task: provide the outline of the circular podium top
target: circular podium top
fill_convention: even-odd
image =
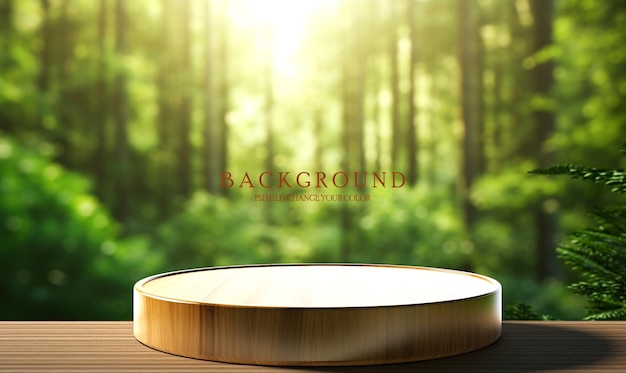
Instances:
[[[328,264],[301,264],[297,265],[269,265],[209,268],[159,275],[148,279],[141,287],[142,292],[178,301],[220,305],[260,307],[309,308],[371,307],[409,305],[444,302],[477,297],[496,291],[500,287],[498,283],[484,276],[464,272],[423,267],[414,267],[374,265]]]
[[[497,281],[477,274],[436,268],[367,264],[271,264],[193,269],[156,275],[139,281],[134,287],[133,316],[135,337],[146,345],[162,351],[194,358],[245,364],[315,366],[386,364],[430,359],[468,352],[494,343],[501,335],[501,286]]]

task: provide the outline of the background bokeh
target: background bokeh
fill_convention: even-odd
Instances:
[[[600,186],[561,178],[526,174],[530,170],[560,162],[622,168],[626,162],[619,150],[626,137],[626,1],[562,0],[130,0],[0,0],[0,315],[3,320],[131,320],[133,282],[159,272],[193,267],[270,262],[365,262],[436,266],[481,272],[503,283],[505,305],[521,301],[561,319],[581,319],[586,303],[565,287],[576,277],[556,256],[555,246],[567,240],[566,231],[585,226],[592,206],[623,202]],[[400,188],[286,188],[262,189],[256,182],[262,171],[279,172],[403,172],[407,183]],[[255,194],[369,194],[370,202],[259,202]],[[221,172],[232,172],[235,187],[222,188]],[[246,171],[257,188],[240,185]]]

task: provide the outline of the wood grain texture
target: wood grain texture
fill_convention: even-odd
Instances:
[[[531,322],[503,322],[502,337],[495,343],[477,351],[451,357],[403,364],[351,367],[273,367],[231,364],[185,358],[156,351],[141,344],[133,336],[133,322],[11,322],[1,321],[0,326],[0,372],[225,372],[251,373],[268,372],[334,372],[367,373],[390,372],[400,373],[419,372],[449,373],[454,372],[499,372],[503,373],[534,372],[626,372],[626,322],[575,322],[553,321]]]
[[[393,306],[443,302],[487,295],[499,289],[499,284],[492,279],[472,273],[424,267],[384,265],[348,264],[321,265],[313,264],[257,265],[209,268],[189,270],[154,276],[139,284],[142,292],[169,299],[192,302],[239,306],[297,308],[329,308]]]
[[[270,265],[204,269],[178,272],[149,278],[136,284],[134,294],[134,334],[139,341],[155,349],[182,356],[226,362],[267,365],[328,366],[385,364],[430,359],[463,353],[485,347],[499,338],[501,331],[501,289],[499,283],[486,277],[463,272],[419,267],[343,264],[339,265]]]

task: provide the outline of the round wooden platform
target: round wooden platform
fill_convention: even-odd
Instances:
[[[423,267],[353,264],[279,264],[205,268],[161,274],[141,280],[134,287],[134,335],[141,342],[150,347],[173,354],[202,359],[237,363],[271,365],[369,365],[424,360],[468,352],[493,343],[501,335],[501,285],[493,279],[472,273]]]

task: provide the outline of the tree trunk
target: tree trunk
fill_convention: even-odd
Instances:
[[[13,46],[13,39],[12,41],[14,30],[13,22],[14,12],[13,0],[0,1],[0,51],[9,51],[12,44]],[[19,127],[14,121],[9,114],[0,110],[0,131],[4,131],[6,133],[14,132]],[[4,72],[8,70],[12,64],[11,60],[12,58],[6,53],[0,53],[0,72]]]
[[[341,144],[343,152],[342,154],[341,169],[348,173],[353,165],[353,155],[354,150],[352,146],[354,135],[354,102],[353,98],[354,70],[355,56],[352,54],[343,57],[342,62],[341,81],[342,121]],[[341,204],[340,221],[341,233],[340,256],[340,261],[349,261],[351,256],[351,248],[353,245],[353,232],[352,213],[350,207],[347,203]],[[353,51],[354,21],[354,17],[350,10],[350,4],[347,2],[343,2],[342,14],[346,23],[346,28],[342,33],[343,50],[349,51]]]
[[[348,54],[342,58],[341,85],[342,115],[342,130],[341,134],[342,152],[342,169],[347,172],[352,167],[352,156],[353,152],[351,139],[353,135],[354,114],[352,97],[353,93],[353,74],[354,68],[353,63]],[[343,9],[347,29],[343,33],[342,38],[343,46],[343,50],[352,51],[351,38],[353,31],[353,18],[347,13],[346,9]],[[347,9],[347,1],[343,6]]]
[[[353,125],[354,131],[354,136],[350,138],[353,140],[355,152],[354,156],[355,170],[361,172],[367,171],[366,162],[365,135],[365,108],[366,86],[367,54],[366,47],[367,43],[364,37],[366,30],[366,21],[364,11],[368,8],[359,7],[360,1],[352,3],[355,10],[354,38],[353,43],[353,51],[355,57],[354,66],[354,89],[352,95],[354,114],[354,121]],[[359,173],[357,178],[359,186],[365,183],[364,174]]]
[[[431,185],[435,185],[437,180],[439,168],[438,154],[438,145],[442,140],[442,131],[440,123],[445,121],[443,111],[439,108],[444,107],[441,103],[445,94],[441,88],[440,78],[441,74],[438,69],[435,59],[428,59],[424,61],[426,72],[431,78],[430,89],[428,93],[430,97],[438,103],[429,106],[427,110],[428,116],[428,120],[424,122],[424,126],[430,134],[429,141],[422,146],[426,154],[429,154],[428,161],[423,163],[424,167],[420,170],[421,180],[426,179]],[[429,32],[429,29],[424,32]]]
[[[483,68],[485,73],[489,73],[491,77],[487,82],[488,86],[485,86],[483,90],[485,98],[484,115],[484,138],[485,170],[492,172],[496,172],[501,170],[501,157],[499,139],[504,124],[500,119],[500,115],[503,103],[501,93],[503,69],[502,52],[504,48],[501,44],[501,36],[494,36],[488,45],[484,45],[481,52],[483,57]],[[491,18],[487,20],[497,32],[497,35],[502,35],[500,29],[504,29],[504,19],[508,5],[507,2],[499,2],[493,5]]]
[[[57,105],[53,107],[58,100],[54,100],[52,92],[50,88],[52,81],[51,67],[57,64],[62,75],[65,70],[65,47],[66,30],[61,27],[57,30],[53,30],[50,0],[40,0],[40,4],[42,15],[41,25],[39,30],[39,34],[41,41],[41,45],[39,55],[39,70],[37,78],[37,87],[39,95],[39,109],[36,121],[36,130],[47,134],[52,140],[56,148],[56,161],[60,162],[63,166],[68,166],[68,140],[67,133],[70,132],[70,123],[66,119],[67,108]],[[47,127],[45,122],[46,114],[52,111],[57,111],[58,121],[62,123],[63,129],[56,127]],[[62,14],[59,24],[65,25],[65,4],[62,4]],[[56,44],[61,44],[60,53],[54,55],[52,47]],[[60,76],[58,80],[62,87],[60,96],[63,97],[64,76]],[[52,61],[55,56],[60,59],[57,61]]]
[[[493,74],[493,79],[492,94],[493,100],[491,112],[491,118],[492,134],[491,138],[492,144],[492,152],[489,158],[490,162],[489,172],[498,172],[502,170],[504,166],[503,162],[507,159],[506,154],[508,152],[503,143],[504,131],[507,126],[503,108],[504,103],[503,92],[503,81],[504,77],[502,53],[500,47],[494,54],[495,61],[494,61],[492,70]]]
[[[14,11],[13,0],[4,0],[0,2],[0,47],[2,47],[2,50],[7,50],[11,44],[11,37],[10,37],[13,32],[13,17]],[[4,71],[4,65],[6,56],[3,56],[0,60],[0,71]]]
[[[354,128],[355,132],[354,141],[355,153],[356,158],[355,162],[357,171],[363,172],[367,171],[366,160],[365,133],[365,94],[366,86],[365,81],[366,69],[364,64],[366,57],[363,51],[363,45],[361,44],[357,46],[358,51],[356,54],[360,60],[358,62],[356,74],[355,101],[354,105],[355,113],[355,119]],[[365,182],[363,174],[359,173],[357,178],[360,186]]]
[[[407,22],[409,26],[409,34],[411,46],[409,66],[409,89],[407,101],[408,108],[407,133],[406,141],[407,149],[407,182],[410,186],[414,186],[417,182],[418,178],[418,150],[416,120],[416,114],[417,110],[415,102],[415,67],[418,55],[417,50],[417,35],[415,20],[414,0],[407,0]]]
[[[219,92],[219,96],[220,100],[218,142],[219,146],[218,155],[218,168],[220,173],[228,170],[228,156],[229,152],[228,145],[228,118],[227,118],[230,102],[229,69],[228,70],[229,58],[229,22],[228,24],[229,14],[228,3],[222,2],[222,7],[221,12],[222,16],[221,23],[221,36],[219,48],[219,55],[221,71],[221,78]],[[228,189],[222,188],[221,191],[223,195],[228,195]]]
[[[315,144],[314,157],[314,169],[319,171],[323,170],[323,151],[324,147],[322,141],[324,137],[323,116],[323,112],[321,108],[316,106],[313,113],[314,131]]]
[[[380,117],[381,113],[381,107],[379,97],[379,93],[382,89],[381,84],[381,79],[380,72],[376,68],[373,73],[374,99],[372,111],[372,115],[374,119],[374,149],[375,147],[374,170],[377,171],[382,171],[382,124],[383,122]]]
[[[131,200],[130,196],[131,166],[130,153],[127,130],[127,112],[126,79],[125,72],[119,71],[116,76],[115,81],[113,111],[115,120],[114,135],[115,160],[116,174],[114,178],[115,182],[114,188],[115,194],[115,200],[114,213],[115,217],[123,223],[127,223],[129,217]],[[125,0],[117,0],[115,11],[116,24],[115,35],[115,49],[120,59],[124,56],[127,48],[126,43],[126,14],[124,6]]]
[[[507,74],[510,80],[508,92],[508,122],[509,126],[506,133],[508,136],[504,140],[502,148],[508,151],[502,157],[511,159],[532,156],[532,151],[529,150],[528,129],[524,124],[528,116],[526,106],[518,103],[528,100],[528,93],[531,89],[528,83],[528,74],[525,68],[518,62],[527,57],[528,53],[527,40],[531,38],[522,22],[522,16],[519,12],[515,2],[510,3],[509,15],[510,19],[508,23],[510,28],[511,40],[508,59],[506,63],[508,70]]]
[[[215,194],[219,194],[220,188],[219,179],[215,157],[214,112],[213,68],[212,37],[211,31],[213,26],[212,17],[211,1],[205,1],[203,14],[204,32],[204,124],[202,130],[202,158],[204,187],[210,193]]]
[[[482,72],[480,64],[480,37],[477,19],[477,4],[472,0],[459,0],[459,27],[458,32],[460,77],[461,81],[461,116],[463,128],[462,143],[462,151],[461,194],[464,216],[465,227],[470,231],[477,219],[477,210],[470,198],[470,190],[473,184],[482,172],[484,162],[483,157],[483,131],[481,114],[482,100]]]
[[[52,32],[51,34],[50,15],[50,4],[49,0],[40,0],[40,4],[42,13],[42,18],[40,32],[41,41],[42,39],[40,54],[40,68],[37,83],[37,87],[44,99],[48,93],[48,90],[50,78],[51,54],[51,47],[52,45],[51,40]],[[43,128],[43,122],[40,127]]]
[[[95,190],[100,199],[104,200],[106,196],[107,186],[107,166],[106,168],[107,134],[106,127],[108,108],[108,103],[106,79],[106,47],[105,43],[107,28],[106,17],[108,13],[107,4],[107,0],[100,0],[99,5],[98,28],[98,44],[97,79],[96,95],[97,99],[97,109],[99,114],[95,119],[94,125],[95,125],[96,144],[92,160],[92,165],[96,186]]]
[[[74,120],[73,116],[75,108],[70,105],[66,105],[67,102],[74,102],[72,93],[71,80],[71,76],[68,70],[68,63],[71,59],[73,54],[72,29],[73,25],[68,18],[68,9],[69,5],[68,0],[63,0],[60,6],[60,18],[58,22],[61,26],[58,30],[55,41],[58,46],[55,63],[59,66],[57,80],[59,87],[59,93],[55,100],[56,110],[59,122],[61,123],[62,129],[57,129],[53,136],[58,147],[58,162],[69,168],[77,166],[71,162],[75,160],[72,154],[72,146],[69,135],[78,129]],[[52,43],[52,38],[48,37],[46,43]]]
[[[264,110],[265,110],[266,140],[266,150],[265,171],[273,172],[275,168],[274,163],[275,150],[274,147],[274,135],[273,131],[274,111],[274,98],[273,47],[273,32],[271,24],[267,31],[267,50],[265,72],[265,106]]]
[[[264,171],[275,173],[275,164],[274,160],[275,156],[274,131],[273,129],[274,123],[274,80],[273,57],[273,42],[274,34],[272,25],[268,25],[266,32],[266,41],[265,70],[263,75],[265,79],[264,92],[265,105],[264,110],[266,138],[265,143],[266,152],[265,167]],[[274,224],[274,220],[273,207],[269,204],[264,204],[265,223],[270,226]],[[271,257],[279,257],[276,245],[272,243],[271,248]]]
[[[556,212],[548,208],[549,203],[543,203],[536,207],[535,218],[535,223],[537,234],[537,256],[538,260],[537,273],[538,278],[542,280],[557,273],[558,267],[555,251],[556,243],[555,237],[557,230],[557,217]],[[544,149],[545,144],[555,129],[555,113],[548,107],[542,106],[534,106],[532,111],[535,131],[532,142],[539,167],[545,167],[553,163],[553,155]],[[530,4],[534,20],[533,31],[533,55],[552,45],[552,28],[553,6],[552,0],[532,0]],[[531,80],[533,96],[539,98],[540,103],[549,100],[554,82],[553,72],[555,64],[550,60],[537,64],[531,71]]]
[[[344,168],[345,172],[365,171],[366,167],[365,161],[366,157],[364,142],[364,122],[366,79],[366,65],[367,55],[363,38],[364,28],[363,10],[357,11],[359,2],[346,2],[344,11],[347,27],[343,34],[344,49],[349,52],[342,60],[342,100],[343,122]],[[359,184],[362,184],[362,174],[359,174]]]
[[[391,73],[390,81],[391,101],[391,142],[390,146],[391,170],[398,170],[398,158],[400,142],[400,100],[399,77],[398,42],[396,13],[395,6],[395,2],[390,2],[391,12],[388,34],[390,35],[389,46],[389,50]]]
[[[192,67],[190,63],[191,54],[190,31],[191,6],[189,0],[179,0],[181,20],[179,25],[180,27],[180,40],[181,40],[179,84],[182,89],[178,114],[180,127],[178,131],[179,140],[178,149],[178,167],[177,167],[180,195],[186,198],[190,196],[192,187],[191,182],[191,164],[192,148],[190,139],[191,125],[191,95],[190,88],[192,85]]]
[[[155,197],[160,216],[168,216],[172,203],[171,196],[175,195],[174,151],[172,125],[174,118],[174,112],[172,102],[172,72],[175,66],[173,62],[175,57],[170,53],[161,53],[159,57],[159,70],[156,79],[156,83],[158,94],[157,98],[158,112],[156,134],[157,132],[157,154],[154,160],[156,178],[153,182],[159,185]],[[169,0],[161,0],[161,31],[159,39],[163,50],[170,50],[173,46],[172,38],[173,32],[171,25],[171,16],[174,11],[173,2]]]

